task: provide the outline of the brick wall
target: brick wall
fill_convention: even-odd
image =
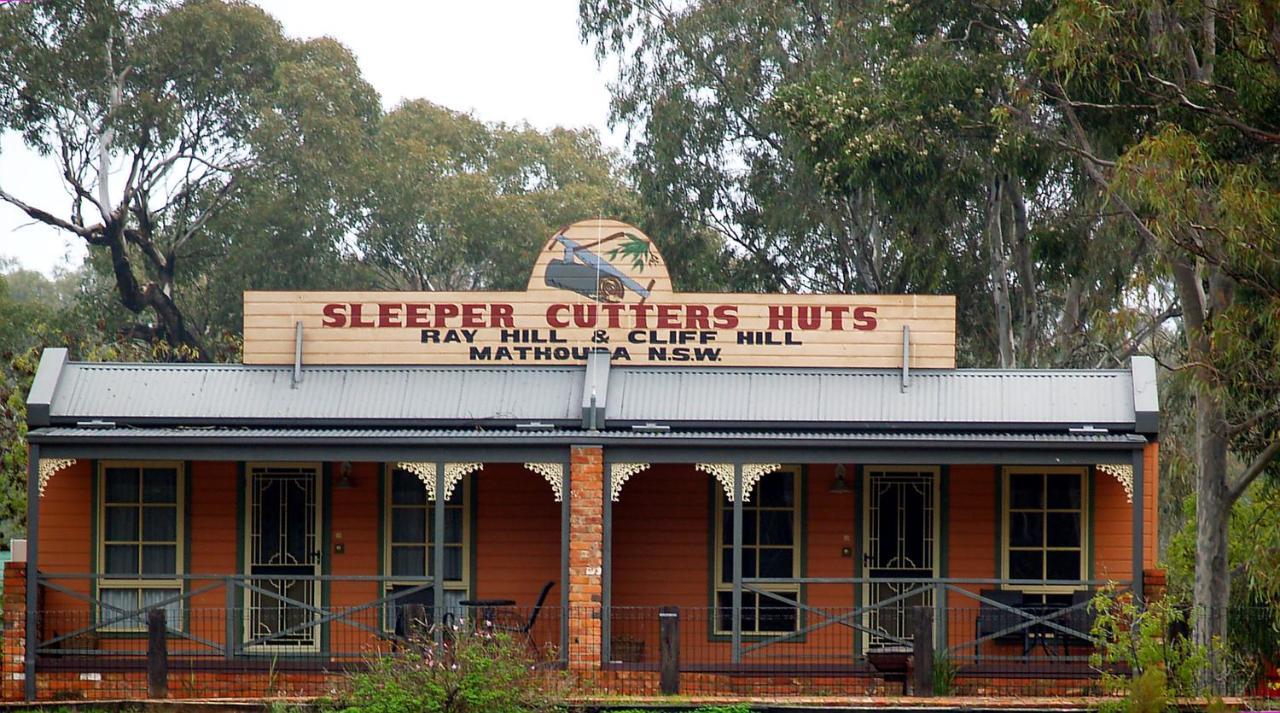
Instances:
[[[0,689],[4,700],[20,700],[24,694],[24,680],[26,621],[26,562],[9,562],[4,567],[4,585],[3,608],[4,629],[3,636],[3,655],[0,659],[0,670],[3,676],[3,683]]]
[[[599,669],[601,649],[601,622],[599,615],[602,598],[603,536],[603,495],[605,491],[602,448],[598,447],[572,447],[571,452],[571,470],[569,600],[571,611],[568,650],[568,666],[574,670]]]

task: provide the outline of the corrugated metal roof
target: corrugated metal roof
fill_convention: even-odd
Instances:
[[[667,431],[653,432],[626,430],[589,432],[561,429],[522,430],[518,429],[320,428],[158,428],[154,427],[126,428],[48,427],[29,431],[32,442],[44,443],[73,440],[77,442],[148,441],[215,442],[281,442],[296,441],[328,443],[359,440],[413,443],[454,442],[572,441],[675,442],[754,442],[763,441],[864,443],[879,444],[900,442],[918,444],[936,443],[1035,444],[1130,446],[1146,443],[1146,438],[1135,434],[1096,432],[1073,433],[987,432],[934,431],[926,432],[842,431]]]
[[[48,356],[40,366],[49,393],[48,418],[32,418],[33,425],[65,425],[97,420],[136,425],[385,426],[422,427],[509,426],[533,421],[581,427],[587,370],[583,366],[499,366],[307,367],[295,389],[290,367],[230,365],[110,364],[65,362]],[[601,390],[606,428],[656,422],[677,429],[928,429],[1041,430],[1086,424],[1131,431],[1135,423],[1135,379],[1129,370],[958,370],[913,372],[905,390],[898,371],[841,369],[620,367],[613,365]]]
[[[279,422],[284,421],[509,422],[533,420],[565,421],[579,418],[583,369],[568,367],[526,368],[444,367],[307,367],[297,388],[292,388],[291,368],[236,365],[181,365],[66,363],[54,391],[49,413],[54,422],[91,419],[130,420]]]
[[[1015,424],[1057,423],[1070,424],[1132,424],[1135,418],[1132,375],[1128,370],[966,370],[913,372],[904,391],[900,371],[771,369],[767,370],[637,368],[617,369],[611,374],[610,395],[606,416],[609,422],[708,423],[728,420],[747,423],[871,424],[876,423],[946,424],[950,423]]]

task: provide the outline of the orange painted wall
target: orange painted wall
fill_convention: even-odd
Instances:
[[[648,614],[629,621],[626,607],[680,606],[686,609],[684,635],[695,654],[718,659],[728,649],[720,642],[708,642],[712,478],[690,465],[655,465],[629,479],[614,510],[612,602],[616,608],[614,633],[639,637],[656,656],[656,618]],[[546,605],[560,606],[560,508],[545,480],[517,464],[489,464],[470,481],[479,510],[473,520],[475,563],[473,594],[480,598],[514,599],[521,607],[531,606],[544,581],[557,581]],[[946,575],[955,578],[998,577],[996,472],[992,466],[950,466],[949,472]],[[205,574],[236,573],[240,568],[236,561],[237,463],[196,461],[188,467],[189,572]],[[830,464],[808,467],[805,506],[806,575],[812,577],[849,577],[860,575],[859,493],[833,494],[827,491],[834,474]],[[92,464],[86,460],[56,474],[41,501],[41,569],[46,572],[90,571]],[[381,464],[357,463],[351,468],[356,487],[329,493],[331,533],[329,561],[332,574],[372,575],[380,572],[378,497]],[[1130,575],[1131,511],[1118,482],[1100,472],[1094,479],[1094,571],[1097,578],[1127,579]],[[1156,502],[1158,497],[1157,448],[1152,444],[1145,453],[1146,553],[1147,564],[1155,563]],[[812,606],[834,610],[851,608],[856,597],[851,585],[808,585],[804,600]],[[334,582],[328,600],[333,607],[357,606],[381,595],[374,582]],[[844,655],[854,636],[845,627],[828,627],[805,644]],[[213,617],[225,604],[225,591],[218,589],[194,597],[190,615]],[[88,611],[82,601],[46,590],[43,608]],[[330,629],[334,642],[358,639],[365,635],[341,624]],[[550,614],[539,628],[539,638],[558,639],[558,625]],[[947,599],[950,607],[976,606],[971,600],[954,593]],[[206,623],[208,638],[221,642],[223,627]],[[87,592],[87,582],[62,582]],[[841,554],[844,547],[854,548],[851,558]],[[951,639],[970,633],[952,630]],[[376,623],[376,614],[370,610],[367,621]],[[333,551],[340,542],[346,552]]]
[[[554,580],[560,586],[560,508],[547,481],[518,464],[489,464],[472,479],[472,493],[479,503],[472,523],[477,566],[472,578],[475,597],[514,599],[520,607],[531,607],[544,582]],[[196,462],[188,464],[187,572],[204,575],[236,574],[242,570],[237,558],[237,521],[239,464],[232,462]],[[93,462],[81,461],[55,475],[41,500],[40,567],[44,573],[90,572],[91,568]],[[375,575],[380,573],[378,495],[382,464],[354,462],[351,474],[356,487],[333,490],[328,496],[330,532],[328,571],[335,575]],[[193,596],[187,611],[190,627],[212,641],[224,641],[226,589],[219,587]],[[83,600],[45,589],[43,610],[65,612],[48,617],[51,635],[69,632],[87,624],[88,606]],[[328,603],[334,608],[356,607],[382,596],[379,583],[371,581],[330,582]],[[335,647],[360,646],[368,641],[368,634],[355,627],[336,622],[330,626],[330,640]],[[543,638],[558,640],[558,625],[553,614],[545,614],[536,632]],[[378,626],[380,616],[376,607],[354,615],[369,626]],[[56,580],[60,586],[88,593],[88,580]],[[559,589],[553,588],[545,606],[559,607]],[[188,586],[195,590],[218,580],[192,580]]]

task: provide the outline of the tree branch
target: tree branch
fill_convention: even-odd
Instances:
[[[68,231],[92,242],[94,235],[93,229],[75,225],[43,210],[27,204],[14,196],[0,189],[0,199],[20,209],[30,217],[42,223]]]
[[[1274,440],[1257,456],[1246,470],[1233,482],[1228,485],[1228,504],[1236,502],[1253,481],[1263,472],[1280,453],[1280,438]]]

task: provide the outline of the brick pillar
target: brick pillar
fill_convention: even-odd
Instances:
[[[569,542],[569,604],[570,608],[568,654],[568,665],[571,670],[594,670],[600,668],[603,547],[603,498],[605,492],[602,449],[598,446],[584,447],[571,447],[571,488]]]
[[[1144,570],[1143,585],[1144,590],[1143,595],[1144,600],[1149,602],[1163,597],[1167,584],[1167,572],[1163,569],[1148,568]]]
[[[4,621],[2,667],[3,683],[0,687],[0,695],[6,702],[24,699],[26,628],[26,562],[8,562],[4,567],[3,617]]]

